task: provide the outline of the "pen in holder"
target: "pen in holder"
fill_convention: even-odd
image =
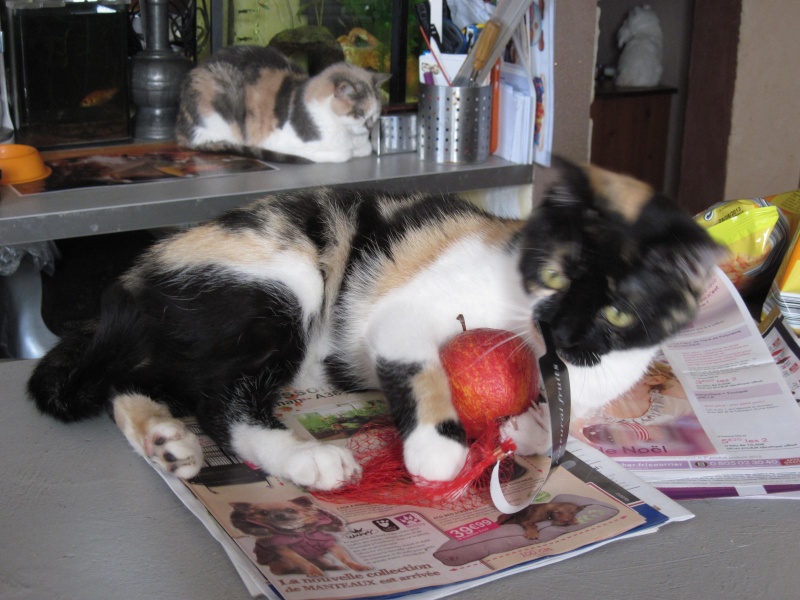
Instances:
[[[452,164],[467,164],[485,161],[489,155],[492,103],[492,95],[491,86],[473,87],[434,86],[422,84],[420,88],[418,110],[418,153],[421,160]]]

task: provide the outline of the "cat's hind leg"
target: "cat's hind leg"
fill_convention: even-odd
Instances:
[[[136,393],[127,393],[116,396],[112,402],[114,420],[135,451],[163,472],[187,479],[194,477],[203,465],[203,453],[197,437],[179,420],[174,418],[166,405],[155,401],[145,395]]]

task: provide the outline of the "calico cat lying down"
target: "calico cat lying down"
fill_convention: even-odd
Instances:
[[[348,450],[299,439],[273,416],[272,409],[282,387],[334,385],[347,389],[382,388],[404,441],[404,460],[411,474],[431,480],[452,480],[465,462],[466,442],[437,352],[441,344],[462,329],[455,317],[462,313],[472,328],[489,327],[513,331],[542,352],[534,319],[549,322],[560,357],[568,364],[574,414],[578,417],[616,397],[640,378],[659,344],[693,318],[709,272],[722,251],[688,215],[638,181],[598,169],[563,163],[560,179],[526,221],[500,219],[452,196],[319,189],[267,197],[156,244],[104,295],[101,318],[69,332],[39,363],[27,386],[40,410],[66,422],[92,416],[107,408],[136,451],[164,470],[189,479],[201,468],[202,451],[193,435],[172,416],[195,412],[203,428],[224,447],[273,474],[316,489],[332,489],[360,473]]]
[[[182,147],[213,152],[229,152],[263,159],[290,162],[338,162],[369,155],[372,149],[368,133],[381,112],[380,86],[388,79],[388,75],[373,73],[346,63],[336,63],[312,78],[275,49],[255,46],[231,46],[223,48],[191,70],[182,85],[175,138]]]

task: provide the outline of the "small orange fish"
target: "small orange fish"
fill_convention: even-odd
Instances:
[[[119,88],[112,88],[102,89],[93,91],[84,97],[80,102],[80,106],[85,108],[99,106],[104,104],[111,100],[119,91]]]

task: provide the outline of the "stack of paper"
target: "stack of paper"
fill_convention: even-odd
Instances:
[[[558,562],[607,543],[653,531],[670,522],[690,519],[693,515],[603,455],[577,441],[570,440],[565,458],[536,498],[536,503],[567,503],[575,509],[574,522],[557,523],[548,519],[538,522],[535,536],[524,522],[504,522],[501,513],[481,494],[472,494],[467,502],[436,506],[421,506],[326,502],[303,489],[242,464],[236,457],[224,453],[200,432],[207,465],[191,483],[164,476],[171,489],[221,543],[253,596],[295,600],[393,597],[413,593],[415,598],[439,598],[515,573]],[[287,426],[308,439],[329,439],[327,443],[348,444],[351,436],[387,406],[379,393],[341,394],[304,389],[286,397],[278,410]],[[515,476],[506,484],[506,494],[529,490],[544,478],[549,457],[516,458]],[[267,512],[282,507],[319,512],[321,527],[295,530],[270,526]],[[292,560],[279,560],[288,552]]]
[[[500,104],[499,112],[501,125],[498,132],[498,147],[495,153],[509,161],[526,164],[533,161],[533,151],[532,120],[535,98],[533,83],[527,71],[519,65],[505,64],[501,69],[499,100]]]
[[[589,418],[573,422],[572,432],[674,498],[751,495],[800,489],[800,411],[796,396],[800,386],[800,347],[790,328],[783,326],[780,317],[766,324],[762,335],[730,280],[719,269],[701,301],[701,308],[694,322],[662,348],[663,355],[657,358],[659,372],[649,375],[655,385],[647,392],[649,404],[638,416],[633,408],[640,386]],[[669,369],[677,380],[669,384]]]

